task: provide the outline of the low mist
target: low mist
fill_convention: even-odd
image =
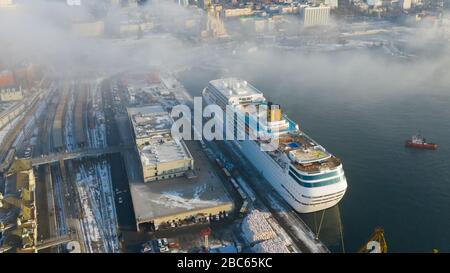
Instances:
[[[141,38],[131,35],[125,39],[121,37],[83,37],[71,30],[71,21],[77,18],[96,20],[103,20],[109,24],[129,19],[117,10],[94,4],[77,7],[67,6],[64,2],[40,1],[25,1],[24,7],[13,11],[0,11],[0,63],[4,67],[30,63],[45,64],[56,73],[78,75],[112,74],[124,71],[157,67],[163,70],[200,66],[211,61],[227,69],[223,76],[238,76],[245,75],[249,81],[260,78],[270,78],[277,79],[280,85],[296,85],[305,92],[319,92],[364,95],[387,95],[395,93],[439,90],[446,89],[450,82],[447,68],[449,64],[448,41],[443,40],[443,27],[437,26],[411,29],[410,34],[402,38],[402,47],[407,52],[413,53],[405,59],[387,54],[382,47],[378,49],[363,48],[347,50],[345,46],[341,46],[337,51],[306,51],[301,49],[287,50],[262,44],[249,33],[240,33],[239,37],[249,37],[229,46],[222,46],[221,42],[194,42],[179,34],[190,31],[190,36],[199,35],[206,21],[206,13],[193,7],[185,8],[171,2],[162,2],[158,4],[149,4],[141,8],[150,17],[158,23],[157,30],[146,34]],[[334,33],[347,31],[345,23],[334,21],[328,32]],[[194,27],[186,28],[186,23],[188,19],[196,23]],[[293,24],[293,28],[302,28]]]

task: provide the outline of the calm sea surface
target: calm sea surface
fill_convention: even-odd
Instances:
[[[239,77],[246,79],[263,92],[271,100],[280,104],[285,112],[293,119],[299,123],[302,129],[331,152],[342,159],[348,182],[348,191],[339,206],[325,212],[321,225],[322,213],[302,216],[315,231],[321,226],[319,237],[334,251],[343,251],[342,241],[347,252],[355,252],[365,243],[376,227],[384,227],[389,252],[431,252],[434,247],[443,252],[450,252],[450,92],[413,92],[405,94],[378,96],[367,96],[344,92],[338,95],[331,92],[311,92],[296,85],[290,86],[288,80],[280,87],[281,76],[275,74],[272,78],[260,77],[243,72]],[[182,82],[193,95],[201,96],[201,91],[210,80],[224,76],[224,72],[220,72],[201,69],[193,69],[179,75]],[[428,140],[439,144],[439,149],[435,151],[413,150],[404,148],[404,141],[419,129]]]

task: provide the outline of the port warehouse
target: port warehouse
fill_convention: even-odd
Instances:
[[[234,203],[216,173],[212,170],[212,166],[202,151],[199,142],[176,140],[170,136],[171,125],[173,121],[169,115],[160,105],[127,109],[131,128],[135,142],[135,156],[131,159],[137,162],[128,162],[139,167],[139,179],[130,180],[130,189],[136,220],[137,230],[155,230],[172,227],[176,225],[196,223],[207,221],[207,217],[223,215],[234,210]],[[194,167],[194,158],[198,167]]]
[[[75,88],[74,86],[70,86],[67,82],[64,85],[63,89],[59,96],[59,102],[56,111],[53,123],[52,134],[53,146],[55,150],[60,151],[64,149],[63,134],[63,122],[65,114],[66,107],[71,88]],[[84,118],[83,112],[86,104],[87,88],[87,84],[82,84],[79,89],[76,93],[75,112],[75,137],[78,147],[83,147],[86,143],[86,136],[84,132]]]
[[[128,111],[132,124],[132,130],[141,163],[140,165],[144,180],[146,182],[181,176],[188,172],[192,172],[194,165],[194,160],[188,149],[183,141],[172,138],[170,131],[172,120],[167,112],[160,106],[146,106],[148,107],[129,108]]]

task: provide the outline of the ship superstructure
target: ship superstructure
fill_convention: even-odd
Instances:
[[[243,154],[261,173],[272,185],[275,189],[297,212],[306,213],[318,211],[332,207],[340,201],[346,192],[347,184],[341,161],[303,132],[296,123],[283,114],[280,107],[267,101],[262,93],[244,80],[233,78],[212,80],[203,91],[203,98],[207,104],[216,104],[225,110],[227,106],[232,108],[235,113],[233,120],[224,119],[225,124],[231,122],[237,136],[242,132],[243,127],[246,140],[232,140]],[[267,145],[272,145],[272,149],[268,149]],[[276,139],[276,141],[268,141],[268,139]]]
[[[438,145],[434,143],[428,143],[424,137],[419,133],[415,135],[410,139],[405,142],[405,146],[410,148],[425,149],[432,150],[436,150],[438,147]]]

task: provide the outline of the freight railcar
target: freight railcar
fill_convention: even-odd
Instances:
[[[53,123],[52,134],[53,147],[55,151],[60,151],[64,150],[63,133],[63,120],[65,108],[66,103],[69,91],[69,85],[70,84],[66,83],[60,95],[59,103],[57,107]]]
[[[88,85],[86,84],[82,84],[83,85],[80,85],[77,94],[76,92],[75,114],[75,139],[78,147],[80,147],[80,148],[85,146],[87,141],[86,138],[84,122],[84,115],[83,115],[86,103],[87,91]]]

